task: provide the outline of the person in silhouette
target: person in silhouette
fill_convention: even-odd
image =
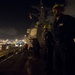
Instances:
[[[75,64],[74,66],[75,62],[75,55],[74,48],[75,44],[74,46],[75,31],[75,18],[71,16],[63,14],[64,10],[64,5],[60,4],[56,3],[58,4],[54,4],[52,8],[52,11],[55,17],[55,21],[53,25],[53,34],[55,42],[55,47],[53,59],[54,63],[54,69],[55,75],[74,75],[75,73]]]
[[[46,72],[47,70],[47,75],[52,75],[53,73],[53,53],[54,41],[52,33],[49,31],[50,25],[44,25],[43,30],[44,28],[44,34],[45,46],[45,56],[47,63]]]

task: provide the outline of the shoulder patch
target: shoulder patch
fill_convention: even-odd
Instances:
[[[63,23],[60,23],[59,26],[63,26]]]

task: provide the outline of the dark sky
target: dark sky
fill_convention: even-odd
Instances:
[[[34,5],[34,6],[38,6],[40,2],[40,0],[0,0],[0,38],[5,38],[5,39],[9,38],[7,39],[14,38],[21,38],[25,35],[27,28],[29,28],[31,26],[32,22],[36,21],[34,20],[30,20],[28,16],[30,16],[27,14],[33,11],[33,10],[31,6]],[[53,6],[51,5],[54,4],[56,2],[60,2],[61,3],[65,1],[63,0],[43,0],[41,1],[45,4],[43,5],[47,7]]]

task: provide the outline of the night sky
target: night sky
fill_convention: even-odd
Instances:
[[[23,38],[23,37],[26,33],[27,28],[28,28],[33,24],[31,23],[35,22],[35,19],[30,20],[29,17],[28,13],[33,12],[33,10],[31,6],[34,5],[34,6],[38,6],[40,2],[40,0],[1,0],[0,3],[0,38],[8,39],[6,38],[10,39],[17,38]],[[55,3],[57,2],[58,3],[63,3],[66,1],[64,0],[42,0],[43,4],[45,5],[43,6],[50,7]]]

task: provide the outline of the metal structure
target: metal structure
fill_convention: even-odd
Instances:
[[[35,26],[38,26],[36,27],[37,29],[37,35],[36,36],[38,40],[40,43],[40,45],[43,41],[42,40],[43,28],[44,24],[46,24],[46,15],[45,17],[46,12],[44,12],[48,9],[44,7],[42,1],[43,0],[40,0],[40,5],[38,6],[32,6],[32,8],[36,9],[40,12],[37,14],[33,13],[29,13],[30,16],[29,16],[31,20],[33,15],[34,16],[38,18],[38,21]]]

